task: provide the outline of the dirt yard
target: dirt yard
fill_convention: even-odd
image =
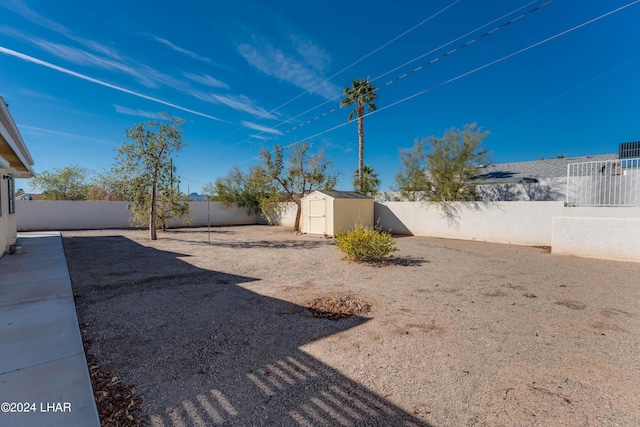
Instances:
[[[640,264],[602,261],[554,255],[540,248],[416,237],[396,238],[395,261],[381,267],[346,262],[331,240],[293,233],[286,227],[244,226],[213,228],[209,238],[206,228],[175,230],[159,234],[159,240],[151,242],[144,231],[122,230],[63,232],[63,238],[81,329],[100,365],[124,382],[135,385],[150,426],[260,425],[519,426],[640,426]],[[372,305],[368,315],[335,321],[314,317],[305,305],[316,298],[350,294]]]

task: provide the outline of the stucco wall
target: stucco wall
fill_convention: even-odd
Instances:
[[[495,202],[442,204],[419,202],[386,202],[374,204],[374,221],[380,218],[380,226],[397,234],[414,235],[523,245],[552,246],[553,252],[588,257],[640,261],[640,207],[564,207],[563,202]],[[39,230],[122,228],[131,227],[127,202],[16,201],[16,215],[6,215],[7,203],[3,200],[3,215],[0,221],[3,227],[13,228],[11,221],[16,221],[18,231]],[[257,216],[247,216],[244,208],[235,206],[224,210],[220,202],[210,202],[211,225],[266,224],[265,220]],[[191,215],[194,227],[207,225],[207,202],[193,202]],[[290,203],[281,218],[281,224],[293,227],[296,213],[296,203]]]
[[[564,202],[495,202],[442,204],[419,202],[387,202],[375,204],[375,218],[379,219],[382,227],[396,234],[424,236],[539,246],[551,246],[555,254],[557,246],[562,253],[586,256],[590,253],[593,257],[609,259],[623,259],[640,261],[637,249],[631,250],[629,245],[638,245],[639,238],[632,239],[631,234],[621,231],[626,227],[636,227],[635,232],[639,234],[640,207],[564,207]],[[601,250],[597,243],[605,241],[601,235],[601,226],[611,230]],[[614,256],[608,254],[607,245],[618,246],[621,250]],[[563,239],[567,240],[565,249]],[[568,225],[576,222],[575,227]],[[579,223],[576,218],[584,220]]]
[[[127,207],[127,202],[69,201],[16,201],[17,214],[17,227],[19,231],[42,230],[100,229],[113,228],[131,228],[130,213]],[[210,216],[212,225],[229,225],[256,224],[258,220],[257,216],[247,216],[244,208],[233,206],[225,210],[220,202],[210,202]],[[191,211],[192,225],[207,226],[207,202],[191,202]],[[171,221],[170,226],[179,226],[182,221]]]
[[[555,217],[552,221],[553,236],[552,243],[552,253],[565,254],[593,258],[640,262],[640,218],[609,218],[595,217],[591,218],[579,217]]]
[[[552,236],[551,227],[551,217],[562,215],[563,202],[519,202],[493,202],[465,203],[461,202],[444,204],[419,202],[391,202],[375,204],[375,219],[380,219],[380,226],[397,234],[410,234],[414,235],[526,245],[550,245]]]
[[[0,256],[2,256],[9,246],[15,244],[17,235],[16,230],[16,215],[14,214],[9,215],[9,205],[7,181],[1,178],[7,173],[5,169],[0,168],[0,246]]]

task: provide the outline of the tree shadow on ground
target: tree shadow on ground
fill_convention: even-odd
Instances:
[[[420,266],[426,263],[430,263],[430,261],[425,259],[421,257],[405,256],[394,256],[387,261],[389,265],[402,266]]]
[[[306,344],[358,326],[368,319],[356,317],[336,322],[316,318],[304,307],[247,290],[241,284],[261,279],[197,268],[179,259],[183,254],[147,247],[120,236],[104,237],[64,237],[63,241],[74,292],[78,294],[77,309],[80,322],[84,324],[92,344],[91,351],[107,369],[124,381],[133,384],[145,401],[144,408],[153,426],[250,425],[406,425],[423,426],[427,424],[301,350]]]
[[[176,239],[164,236],[162,240],[172,240],[200,244],[217,247],[221,247],[233,249],[311,249],[316,248],[322,245],[331,244],[333,243],[328,240],[281,240],[277,241],[259,240],[249,240],[232,242],[228,241],[216,241],[214,240],[209,243],[208,241],[183,239]]]
[[[202,230],[203,226],[195,226],[193,227],[171,228],[164,230],[164,233],[171,234],[171,233],[178,234],[194,234],[203,235],[212,234],[212,235],[219,234],[228,235],[237,234],[237,232],[233,230],[223,229],[218,226],[212,226],[210,230],[206,229]]]

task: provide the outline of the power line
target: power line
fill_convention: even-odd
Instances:
[[[591,24],[611,15],[623,10],[640,2],[639,0],[634,1],[575,26],[535,43],[490,62],[442,82],[397,101],[363,115],[366,117],[376,114],[414,98],[424,94],[482,70],[510,58],[520,54],[565,35],[583,27]],[[351,122],[347,121],[312,135],[306,137],[302,140],[309,140],[345,126]],[[299,142],[293,142],[282,147],[287,148]],[[253,158],[242,161],[242,163],[252,160]]]
[[[448,56],[507,26],[521,19],[530,14],[539,10],[553,2],[553,0],[548,1],[522,14],[463,44],[435,58],[430,61],[419,66],[403,74],[375,89],[377,91],[407,77]],[[378,79],[411,63],[443,48],[459,40],[512,14],[538,1],[535,0],[519,8],[465,34],[424,54],[375,78],[370,80],[373,81]],[[336,107],[329,111],[310,119],[299,125],[284,132],[285,134],[288,133],[338,110],[340,108]],[[341,96],[331,99],[331,101],[338,99]],[[328,101],[320,105],[325,105]],[[316,108],[315,107],[307,112]]]
[[[635,4],[640,3],[640,0],[636,0],[632,2],[580,24],[570,28],[555,35],[530,45],[522,49],[516,51],[464,73],[423,90],[371,112],[367,113],[364,117],[373,115],[431,91],[437,88],[441,87],[496,64],[553,40],[604,18],[627,8]],[[351,122],[347,121],[315,134],[306,137],[302,140],[309,140],[347,125]],[[287,148],[299,142],[294,142],[282,147]],[[253,160],[249,159],[242,162]]]
[[[437,57],[432,60],[417,67],[408,72],[403,74],[388,82],[376,90],[386,87],[415,73],[440,60],[456,52],[501,29],[550,4],[553,0],[548,1],[514,18],[455,48]],[[533,1],[488,23],[449,42],[398,67],[379,76],[374,79],[378,79],[402,67],[442,48],[454,43],[467,35],[471,34],[521,10],[537,1]],[[262,142],[253,144],[240,150],[234,152],[226,156],[216,158],[216,159],[200,165],[187,168],[187,170],[199,168],[224,159],[241,153],[258,145],[262,145],[269,141],[275,140],[278,136],[274,136]],[[325,112],[303,122],[283,132],[283,136],[337,111],[340,107],[335,107]],[[280,123],[276,127],[286,123],[304,114],[317,108],[317,106]],[[236,146],[252,139],[250,138],[245,138],[245,139],[227,148]],[[339,96],[320,104],[320,107],[341,97]],[[455,4],[455,2],[441,11],[441,12]],[[344,124],[335,128],[343,127]]]
[[[475,38],[428,62],[417,67],[397,78],[381,86],[381,88],[387,86],[392,83],[403,78],[456,52],[501,29],[550,4],[554,0],[550,0],[510,20]],[[512,11],[463,35],[409,61],[371,80],[377,80],[435,52],[460,40],[469,35],[474,33],[511,15],[538,1],[535,0]]]
[[[600,20],[640,2],[640,0],[636,0],[632,2],[580,24],[516,51],[490,62],[442,82],[397,101],[371,112],[365,114],[364,117],[373,115],[431,91],[437,88],[441,87],[482,70],[512,57],[518,55],[576,30]],[[349,124],[349,121],[305,138],[304,140],[311,139]],[[286,148],[296,143],[293,143],[283,147]]]
[[[383,77],[433,53],[459,40],[509,16],[539,1],[540,0],[534,0],[481,26],[458,37],[440,46],[413,59],[378,76],[371,79],[372,82]],[[297,115],[290,118],[275,126],[277,127],[325,105],[341,97],[343,95],[339,95],[313,107]],[[320,118],[329,114],[337,110],[337,108],[334,108],[329,111],[316,118]],[[296,128],[285,131],[285,134],[295,129]]]
[[[276,111],[292,102],[293,101],[308,93],[313,89],[328,81],[333,78],[373,55],[417,28],[441,14],[461,1],[457,0],[442,9],[401,34],[365,55],[351,64],[343,68],[329,77],[317,84],[305,92],[295,97],[276,108],[272,112]]]
[[[317,83],[305,91],[285,102],[259,117],[258,120],[263,117],[278,111],[285,106],[309,93],[314,89],[327,82],[331,79],[339,75],[398,40],[439,15],[461,1],[455,0],[455,1],[407,30],[355,61],[321,81]],[[222,151],[229,149],[248,141],[252,138],[249,137],[229,146],[225,147]],[[285,124],[305,113],[319,107],[314,108],[282,122],[274,127]],[[240,127],[224,136],[226,138],[244,128]],[[324,105],[340,97],[339,96],[323,102],[320,106]],[[287,133],[298,128],[296,127],[284,132]],[[330,113],[325,113],[324,116]]]

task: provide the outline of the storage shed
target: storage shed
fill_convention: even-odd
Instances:
[[[300,228],[303,233],[333,236],[338,232],[347,231],[357,225],[371,228],[374,224],[374,199],[370,197],[357,192],[317,190],[304,197],[301,202],[301,221]]]

